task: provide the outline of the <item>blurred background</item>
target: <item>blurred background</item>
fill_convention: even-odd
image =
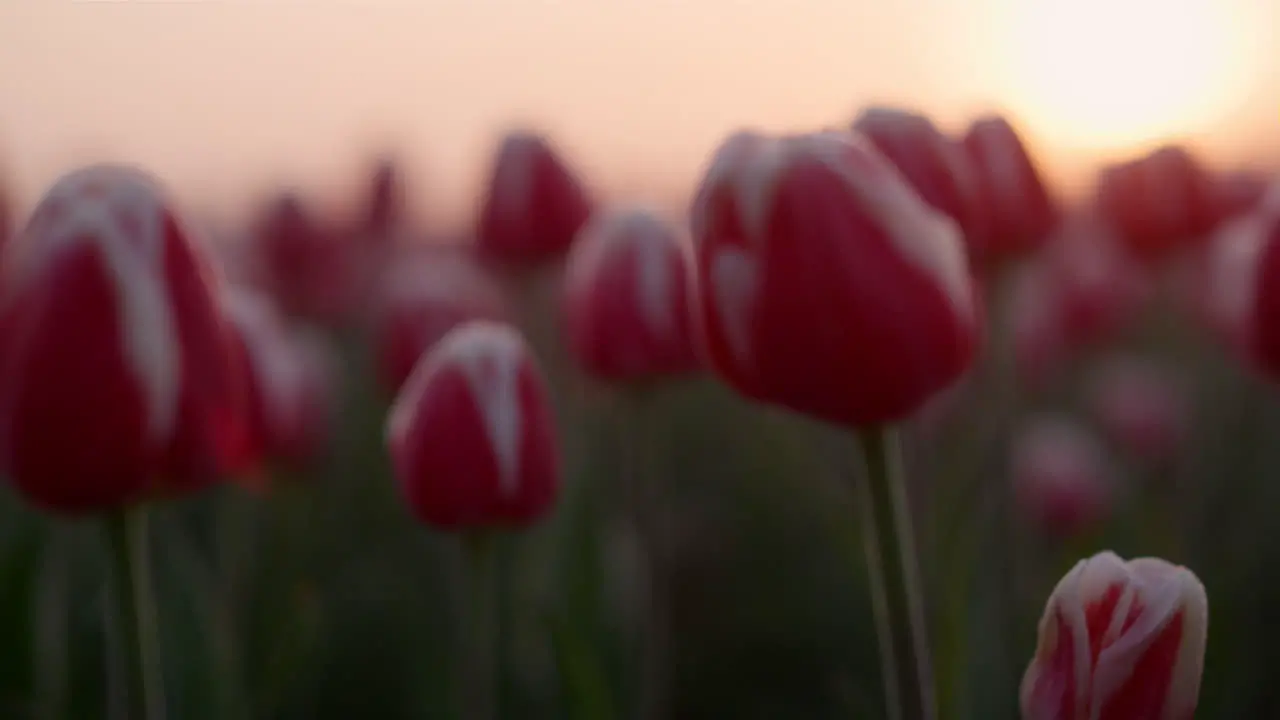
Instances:
[[[1174,143],[1194,154],[1205,173],[1270,175],[1280,161],[1280,4],[1272,0],[608,0],[0,0],[0,184],[15,231],[47,187],[66,170],[100,159],[137,163],[161,177],[237,283],[262,284],[260,268],[241,252],[280,230],[277,200],[292,192],[318,225],[355,236],[382,231],[413,255],[465,252],[497,143],[513,127],[542,131],[597,200],[646,200],[682,219],[709,153],[736,128],[790,131],[846,126],[864,107],[886,105],[922,111],[952,135],[983,114],[1000,113],[1016,125],[1054,195],[1066,208],[1088,203],[1100,169]],[[1269,670],[1280,658],[1280,626],[1271,621],[1280,596],[1280,537],[1274,528],[1280,401],[1192,307],[1204,300],[1186,285],[1207,256],[1188,253],[1109,274],[1096,301],[1124,316],[1083,340],[1030,319],[997,321],[988,353],[970,378],[908,430],[908,462],[946,718],[1016,718],[1018,681],[1035,645],[1035,623],[1054,584],[1076,559],[1109,546],[1124,556],[1154,554],[1191,566],[1208,586],[1212,618],[1202,717],[1280,717]],[[452,538],[415,523],[399,501],[384,455],[382,426],[392,393],[379,382],[368,289],[339,315],[297,297],[277,297],[292,323],[321,338],[332,358],[323,443],[296,463],[157,508],[152,527],[171,718],[452,718],[456,580]],[[882,718],[879,661],[860,552],[847,524],[857,514],[811,423],[747,404],[711,380],[679,379],[650,394],[643,409],[652,481],[662,500],[672,644],[670,718]],[[636,702],[634,536],[563,502],[554,517],[528,535],[510,591],[512,666],[504,677],[504,718],[623,717]],[[0,718],[97,718],[110,706],[96,526],[40,515],[7,490],[0,513]],[[520,318],[554,386],[568,486],[609,487],[628,471],[628,395],[582,377],[557,334],[558,294],[552,280],[524,300]],[[1016,493],[1018,472],[1035,473],[1037,453],[1072,455],[1090,490],[1060,506]],[[587,658],[603,672],[587,680],[614,714],[583,715],[566,706],[565,656]],[[369,219],[378,163],[389,158],[397,170],[394,230]],[[571,638],[547,629],[548,603],[592,632]],[[1133,303],[1107,294],[1131,277],[1149,291]],[[998,298],[1018,296],[1019,266],[1000,277]],[[1114,428],[1136,426],[1161,436],[1145,444]],[[1023,257],[1029,274],[1059,260]],[[1127,399],[1107,406],[1108,386]]]

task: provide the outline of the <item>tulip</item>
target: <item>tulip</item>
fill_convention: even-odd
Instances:
[[[968,129],[963,139],[976,180],[981,232],[970,237],[970,253],[983,265],[1029,253],[1039,247],[1057,222],[1057,209],[1041,174],[1018,133],[1008,121],[998,116],[979,118]]]
[[[392,394],[404,384],[421,356],[454,327],[471,320],[504,320],[507,314],[505,300],[499,286],[478,264],[460,251],[418,252],[388,266],[380,285],[374,309],[373,330],[380,382]]]
[[[1139,159],[1105,169],[1099,178],[1096,189],[1096,203],[1104,219],[1119,231],[1121,239],[1135,256],[1146,259],[1162,259],[1209,233],[1218,220],[1214,184],[1197,159],[1181,146],[1167,146]]]
[[[1023,720],[1191,720],[1197,705],[1207,636],[1208,604],[1204,587],[1190,570],[1156,558],[1138,558],[1126,562],[1109,551],[1078,562],[1056,586],[1040,621],[1038,648],[1022,680],[1020,703]]]
[[[986,229],[982,227],[983,215],[979,213],[977,175],[963,146],[937,129],[933,122],[923,115],[903,110],[876,107],[864,110],[853,123],[853,129],[871,141],[880,152],[891,161],[926,202],[955,220],[969,239],[982,237]]]
[[[365,234],[374,239],[385,242],[390,239],[403,220],[405,201],[402,176],[398,165],[392,158],[383,158],[378,161],[371,178],[362,227]]]
[[[686,262],[679,230],[650,210],[625,207],[597,214],[580,233],[567,262],[563,304],[569,345],[580,366],[587,374],[607,381],[630,382],[687,374],[698,369],[691,336],[686,280]]]
[[[1260,211],[1254,211],[1225,224],[1216,231],[1205,247],[1199,266],[1200,274],[1191,281],[1197,283],[1192,289],[1191,304],[1197,314],[1214,333],[1246,362],[1252,362],[1256,311],[1254,306],[1260,275],[1260,262],[1267,238],[1267,215]]]
[[[860,427],[902,420],[959,378],[973,359],[978,323],[974,294],[955,223],[925,204],[891,165],[860,135],[829,133],[780,138],[744,133],[733,136],[717,153],[694,202],[692,223],[700,339],[713,371],[745,395],[840,425]]]
[[[1083,427],[1070,419],[1054,416],[1039,416],[1026,422],[1015,441],[1010,462],[1011,477],[1019,505],[1026,514],[1051,534],[1061,537],[1071,537],[1093,526],[1104,517],[1111,501],[1112,481],[1102,444]]]
[[[1088,399],[1093,415],[1106,433],[1132,456],[1150,464],[1165,464],[1176,454],[1187,436],[1188,413],[1184,389],[1174,376],[1164,368],[1136,357],[1111,357],[1096,370],[1090,379]]]
[[[591,201],[579,181],[544,137],[530,132],[513,132],[504,138],[497,152],[480,208],[476,233],[477,246],[482,254],[500,262],[521,265],[536,265],[563,255],[591,213]]]
[[[265,281],[279,307],[289,316],[302,317],[326,323],[343,321],[355,302],[362,268],[349,237],[324,226],[298,195],[286,193],[276,198],[262,213],[254,231]]]
[[[1263,372],[1273,377],[1280,377],[1280,212],[1267,208],[1259,219],[1260,225],[1260,246],[1253,257],[1254,263],[1252,267],[1239,267],[1248,274],[1242,280],[1239,293],[1245,300],[1244,320],[1247,324],[1246,339],[1251,356]]]
[[[225,291],[223,298],[224,313],[234,330],[246,380],[248,399],[249,441],[238,459],[237,468],[242,471],[256,470],[263,460],[295,468],[315,458],[328,434],[328,416],[331,405],[330,391],[333,371],[326,347],[315,338],[302,335],[288,327],[268,298],[244,289]]]
[[[65,514],[105,513],[114,607],[125,664],[130,718],[159,718],[164,706],[148,566],[150,560],[144,516],[137,506],[146,500],[195,490],[213,481],[241,440],[239,386],[231,339],[218,310],[216,280],[203,254],[158,183],[143,171],[124,166],[94,165],[59,178],[39,203],[21,234],[3,252],[4,279],[0,313],[3,341],[0,356],[0,465],[25,499],[46,509]]]
[[[1235,171],[1215,175],[1211,179],[1211,185],[1213,209],[1213,218],[1215,226],[1246,214],[1257,208],[1265,196],[1269,187],[1268,179],[1264,174],[1248,171]]]

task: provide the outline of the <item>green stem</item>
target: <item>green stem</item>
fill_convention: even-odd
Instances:
[[[461,716],[464,720],[495,720],[497,707],[496,700],[498,666],[496,654],[498,641],[497,632],[497,590],[496,537],[481,531],[463,537],[467,594],[461,599],[466,623],[462,652],[463,664],[459,687],[462,691]]]
[[[867,468],[864,482],[858,483],[864,513],[864,529],[869,573],[882,653],[887,715],[890,720],[934,720],[937,716],[932,673],[925,631],[923,604],[900,449],[895,431],[884,428],[869,428],[859,434]]]
[[[128,716],[132,720],[159,720],[163,718],[165,705],[155,605],[150,578],[150,554],[145,509],[135,508],[112,512],[106,519],[107,542],[111,571],[113,607],[118,641],[123,653]]]

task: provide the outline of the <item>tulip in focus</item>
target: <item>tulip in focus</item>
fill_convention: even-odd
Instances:
[[[1198,700],[1208,628],[1208,603],[1204,587],[1190,570],[1156,558],[1138,558],[1127,562],[1108,551],[1079,562],[1057,585],[1040,620],[1038,649],[1024,676],[1019,696],[1023,720],[1192,720]]]
[[[1160,259],[1200,239],[1212,230],[1218,219],[1214,184],[1206,171],[1186,149],[1176,146],[1167,146],[1141,158],[1103,170],[1096,191],[1096,203],[1104,218],[1119,231],[1122,240],[1135,256],[1148,259]]]
[[[407,504],[422,521],[444,529],[466,531],[528,525],[548,513],[558,494],[559,458],[547,387],[526,343],[514,327],[486,321],[472,321],[453,329],[422,357],[397,399],[388,417],[387,440],[394,472]]]
[[[892,162],[926,202],[955,220],[968,238],[980,237],[986,230],[980,225],[984,217],[978,211],[977,177],[969,157],[960,143],[944,134],[924,115],[902,110],[876,107],[865,110],[853,123],[853,129],[869,139],[881,153]]]
[[[690,331],[686,263],[678,229],[649,210],[625,207],[597,214],[582,230],[566,263],[564,309],[569,345],[583,371],[606,381],[637,381],[691,373],[698,367]]]
[[[1112,357],[1102,364],[1089,380],[1088,400],[1095,419],[1110,438],[1134,457],[1152,464],[1164,464],[1176,455],[1187,436],[1188,410],[1186,403],[1185,389],[1167,369],[1136,357]]]
[[[1112,480],[1102,445],[1083,427],[1070,419],[1054,416],[1042,416],[1029,419],[1014,442],[1010,471],[1019,505],[1039,527],[1058,537],[1070,537],[1093,526],[1105,516],[1111,502]]]
[[[249,427],[249,437],[244,450],[237,459],[236,469],[242,471],[258,470],[262,463],[292,468],[304,466],[319,455],[330,430],[331,391],[334,374],[327,348],[314,339],[289,328],[266,297],[237,288],[223,293],[223,310],[235,334],[246,381]]]
[[[378,290],[373,331],[380,383],[391,393],[397,391],[409,376],[420,357],[451,329],[469,320],[503,320],[506,316],[505,301],[500,287],[482,268],[467,255],[453,249],[418,253],[393,263],[387,269]]]
[[[858,427],[903,420],[959,378],[973,359],[979,328],[977,304],[956,223],[927,205],[871,143],[858,134],[830,133],[777,137],[739,132],[721,146],[701,184],[691,212],[697,289],[696,312],[708,360],[716,373],[746,396],[841,425]]]
[[[576,234],[591,214],[591,201],[578,179],[543,136],[527,132],[514,132],[504,138],[496,154],[477,220],[477,247],[484,256],[501,262],[518,265],[537,264],[560,257],[568,250]]]
[[[113,510],[159,496],[197,489],[217,478],[226,459],[241,443],[240,389],[231,337],[218,311],[216,279],[203,254],[154,178],[128,166],[96,165],[64,175],[44,196],[22,232],[3,253],[3,350],[0,354],[0,459],[9,478],[29,501],[56,512],[77,513]]]
[[[982,231],[970,237],[970,254],[983,266],[1033,251],[1043,243],[1057,222],[1057,209],[1041,174],[1018,133],[1008,121],[998,116],[980,118],[970,126],[963,139],[976,181],[978,205]]]

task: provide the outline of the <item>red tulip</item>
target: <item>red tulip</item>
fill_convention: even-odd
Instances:
[[[3,353],[0,357],[0,459],[13,482],[30,501],[49,509],[71,513],[106,510],[169,493],[195,489],[217,478],[221,464],[241,440],[239,386],[229,334],[221,319],[216,300],[216,277],[156,181],[138,169],[99,164],[64,176],[44,196],[21,235],[4,251]]]
[[[970,238],[970,250],[973,256],[984,264],[1028,253],[1041,245],[1057,222],[1057,210],[1040,172],[1015,129],[1004,118],[992,116],[977,120],[969,128],[963,139],[976,180],[978,204],[983,230]]]
[[[398,165],[392,159],[384,158],[378,162],[371,179],[363,227],[364,233],[376,240],[389,241],[403,219],[405,202],[403,184]]]
[[[1211,178],[1213,195],[1213,217],[1215,225],[1234,219],[1252,211],[1258,207],[1267,193],[1269,186],[1268,178],[1263,174],[1246,171],[1236,171],[1219,174]]]
[[[1016,440],[1011,461],[1011,475],[1020,508],[1040,526],[1058,536],[1071,536],[1094,525],[1103,518],[1109,508],[1112,492],[1112,480],[1102,445],[1085,428],[1071,420],[1054,416],[1043,416],[1028,420]]]
[[[955,220],[965,232],[967,238],[979,237],[986,231],[981,225],[983,218],[978,206],[977,175],[963,146],[937,129],[931,120],[920,114],[889,108],[869,108],[853,122],[853,129],[866,137],[891,161],[926,202]]]
[[[1244,320],[1247,324],[1246,341],[1252,357],[1263,371],[1275,377],[1280,377],[1280,213],[1267,208],[1260,216],[1260,246],[1256,251],[1254,268],[1239,268],[1247,271],[1241,279],[1240,295],[1245,299]]]
[[[288,327],[267,298],[246,290],[239,289],[223,292],[223,310],[235,334],[247,386],[250,441],[237,459],[236,470],[247,471],[257,469],[262,461],[288,466],[303,466],[318,454],[329,430],[330,394],[333,374],[325,348],[312,339],[306,339]]]
[[[453,329],[421,359],[388,415],[387,438],[394,471],[407,504],[423,522],[454,530],[527,525],[548,513],[559,491],[559,457],[547,387],[528,346],[516,330],[507,325],[476,320]]]
[[[1109,551],[1079,562],[1056,586],[1040,622],[1038,648],[1021,684],[1021,709],[1023,720],[1192,720],[1197,705],[1207,636],[1208,604],[1204,587],[1190,570],[1153,557],[1124,561]]]
[[[1136,160],[1106,169],[1101,175],[1096,190],[1096,203],[1104,218],[1120,232],[1120,237],[1135,255],[1149,259],[1161,259],[1208,233],[1218,220],[1215,208],[1215,189],[1209,176],[1190,153],[1181,147],[1168,146]]]
[[[1164,368],[1136,357],[1112,357],[1100,366],[1091,377],[1088,392],[1090,407],[1098,423],[1111,438],[1131,455],[1150,463],[1164,463],[1176,455],[1187,435],[1188,411],[1184,389],[1173,374]]]
[[[256,229],[256,237],[262,257],[262,269],[266,283],[282,310],[289,315],[330,323],[342,321],[354,304],[362,267],[346,235],[326,229],[297,195],[285,194],[276,199],[264,212]]]
[[[498,150],[480,209],[477,225],[477,246],[483,254],[496,260],[517,264],[537,264],[563,255],[569,248],[577,232],[590,216],[591,202],[579,181],[543,136],[518,131],[507,136]]]
[[[741,132],[722,145],[700,187],[692,209],[698,320],[705,352],[714,371],[745,395],[839,424],[861,426],[903,419],[960,377],[972,360],[979,330],[977,304],[956,224],[924,203],[892,165],[860,134],[826,133],[776,138]]]
[[[566,270],[564,307],[569,344],[580,366],[592,376],[611,381],[641,380],[693,372],[698,368],[691,337],[686,278],[686,261],[678,229],[649,210],[621,209],[598,214],[584,227],[569,257]]]
[[[441,250],[417,253],[412,257],[393,263],[380,284],[378,301],[375,306],[374,334],[380,381],[385,388],[394,393],[407,379],[421,356],[449,331],[466,321],[484,319],[498,321],[506,318],[505,300],[500,287],[476,262],[462,252]]]

